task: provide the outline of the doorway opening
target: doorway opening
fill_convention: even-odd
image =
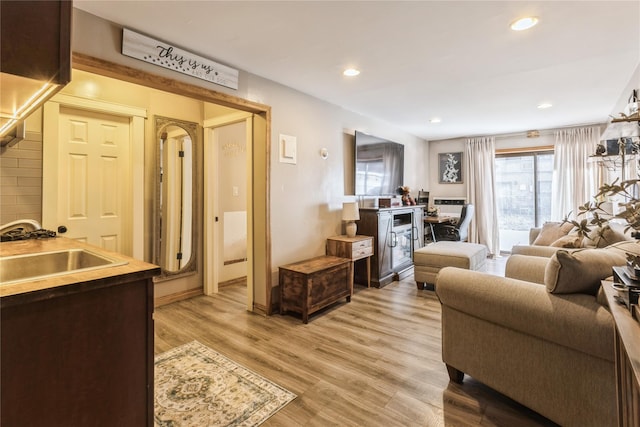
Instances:
[[[218,292],[220,286],[252,282],[251,269],[247,268],[249,243],[247,225],[252,200],[246,197],[250,192],[250,178],[252,151],[251,136],[253,132],[253,115],[245,112],[238,112],[230,114],[223,115],[204,121],[204,176],[205,218],[204,222],[205,236],[205,293],[209,295]]]
[[[250,149],[247,153],[247,185],[246,230],[247,239],[246,250],[247,282],[247,310],[268,315],[271,314],[271,254],[269,218],[270,136],[268,132],[271,112],[268,106],[178,81],[165,78],[136,69],[80,54],[74,52],[73,61],[75,69],[178,95],[209,104],[234,110],[251,117]],[[150,203],[145,203],[143,221],[133,220],[143,226],[145,239],[153,235]],[[203,290],[206,286],[205,275],[201,269],[198,273]],[[200,244],[198,256],[206,257],[204,243]],[[144,177],[144,185],[148,187],[148,175],[143,171]],[[149,259],[150,254],[145,249],[145,259]],[[204,228],[205,221],[201,220],[200,226]],[[149,159],[149,155],[145,153],[145,162]],[[204,212],[200,212],[200,218],[204,218]],[[133,140],[134,145],[142,142]],[[134,165],[138,170],[140,165]]]

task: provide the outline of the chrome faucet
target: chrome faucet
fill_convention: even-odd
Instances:
[[[0,227],[0,234],[4,234],[10,231],[18,229],[23,229],[26,231],[34,231],[42,229],[42,227],[39,222],[31,219],[21,219],[14,221],[10,222],[1,226]]]

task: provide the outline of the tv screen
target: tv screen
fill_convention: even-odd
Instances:
[[[396,189],[403,184],[404,176],[404,145],[357,131],[355,131],[355,195],[362,196],[387,196],[397,194]]]

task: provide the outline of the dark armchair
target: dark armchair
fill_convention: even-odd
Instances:
[[[457,223],[453,224],[442,224],[437,226],[435,230],[436,238],[439,241],[467,241],[468,237],[468,228],[474,213],[474,206],[471,204],[465,204],[462,208],[460,217]]]

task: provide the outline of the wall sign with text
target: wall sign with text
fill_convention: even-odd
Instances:
[[[123,28],[122,54],[128,56],[165,68],[169,69],[214,83],[223,86],[238,90],[238,70],[217,63],[164,42],[156,40],[128,29]]]

